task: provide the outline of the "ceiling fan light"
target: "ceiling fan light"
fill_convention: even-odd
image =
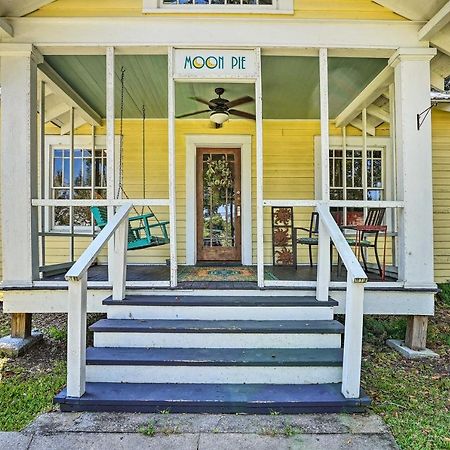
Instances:
[[[210,120],[215,123],[219,125],[223,124],[225,122],[229,119],[229,114],[226,112],[222,111],[218,111],[216,112],[212,112],[210,116]]]

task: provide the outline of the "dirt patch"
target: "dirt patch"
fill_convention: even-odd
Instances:
[[[65,361],[67,354],[67,314],[53,313],[49,314],[33,314],[32,321],[32,328],[41,331],[44,335],[43,341],[38,344],[21,357],[13,358],[3,359],[3,366],[0,373],[0,378],[7,377],[19,374],[25,378],[37,376],[52,372],[55,364],[61,361]],[[0,329],[3,335],[10,333],[10,325],[11,315],[3,313],[3,307],[0,301]],[[88,314],[88,324],[91,324],[105,316],[102,314]],[[92,345],[92,333],[88,332],[88,345]]]

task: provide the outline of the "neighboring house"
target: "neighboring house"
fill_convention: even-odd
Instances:
[[[13,336],[27,338],[31,331],[31,313],[68,312],[68,387],[57,398],[63,410],[152,410],[248,412],[357,411],[369,401],[360,390],[362,314],[408,315],[407,346],[425,348],[427,318],[433,314],[437,283],[449,279],[450,159],[450,118],[448,97],[442,94],[430,113],[430,87],[441,90],[450,71],[450,2],[443,0],[335,0],[262,0],[235,2],[140,0],[71,0],[11,2],[0,0],[2,114],[1,199],[2,255],[4,311],[13,313]],[[86,312],[108,312],[108,318],[94,325],[95,347],[85,352]],[[142,218],[128,225],[127,217],[148,213],[149,222]],[[346,314],[345,329],[333,319],[335,313]],[[353,251],[367,259],[367,266],[361,266]],[[300,243],[293,245],[294,228]],[[90,205],[102,233],[92,219]]]

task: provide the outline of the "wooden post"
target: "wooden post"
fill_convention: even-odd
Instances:
[[[407,320],[407,327],[405,341],[405,345],[411,349],[417,351],[424,350],[426,347],[427,334],[428,322],[428,316],[409,316]]]
[[[106,130],[107,136],[106,140],[107,156],[107,200],[114,200],[116,196],[115,167],[115,50],[113,46],[106,49]],[[114,261],[114,237],[108,241],[108,281],[112,284],[115,274],[113,265]],[[108,206],[108,221],[110,221],[114,215],[114,206]]]
[[[256,118],[256,218],[257,240],[257,280],[259,289],[264,287],[264,209],[263,205],[264,195],[263,186],[264,182],[263,143],[262,96],[261,61],[261,49],[256,49],[258,69],[258,76],[255,82],[255,96]]]
[[[345,328],[343,358],[342,393],[346,398],[359,398],[360,394],[361,362],[362,352],[363,322],[364,284],[354,283],[349,272],[348,272],[347,279]]]
[[[32,314],[26,313],[14,313],[11,317],[11,337],[16,338],[25,339],[31,337],[32,321]]]
[[[322,48],[319,52],[320,80],[320,109],[321,113],[320,117],[321,125],[321,200],[325,202],[329,202],[329,116],[328,93],[328,52],[326,48]],[[320,301],[327,301],[329,296],[330,270],[330,235],[320,219],[319,224],[318,256],[316,298]]]
[[[1,130],[1,181],[2,231],[3,281],[5,285],[28,286],[39,277],[38,207],[31,207],[31,200],[38,197],[38,186],[37,175],[38,171],[37,88],[37,64],[43,61],[42,56],[30,45],[25,52],[23,44],[17,48],[15,44],[8,44],[7,49],[3,50],[1,58]]]
[[[81,280],[69,280],[68,287],[68,338],[67,347],[68,351],[67,358],[67,396],[78,398],[82,396],[85,391],[86,369],[86,326],[87,320],[86,316],[87,306],[87,273],[83,273]]]

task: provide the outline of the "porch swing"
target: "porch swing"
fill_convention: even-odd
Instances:
[[[141,213],[133,206],[134,213],[136,214],[128,218],[128,239],[127,250],[135,250],[164,245],[169,244],[169,237],[167,229],[168,221],[160,221],[149,206],[142,207]],[[125,68],[121,67],[121,92],[120,125],[119,166],[119,186],[117,196],[119,198],[120,194],[129,200],[129,198],[123,187],[123,125]],[[142,108],[142,158],[143,170],[142,175],[143,183],[142,190],[144,200],[146,197],[146,169],[145,158],[146,154],[145,125],[146,116],[145,111],[145,104]],[[90,208],[96,225],[101,229],[106,226],[108,216],[107,211],[107,207],[101,206],[94,206]],[[146,208],[148,212],[144,212]]]

